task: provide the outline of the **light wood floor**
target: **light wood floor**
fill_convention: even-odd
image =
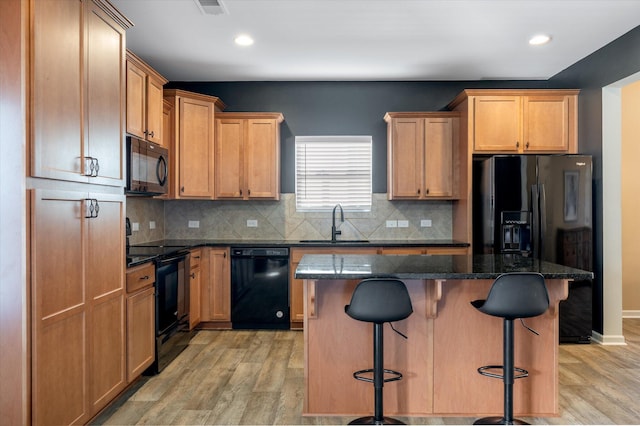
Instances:
[[[159,375],[141,380],[96,420],[94,424],[123,425],[144,424],[189,425],[222,424],[229,425],[252,424],[345,424],[353,418],[333,417],[302,417],[303,381],[303,332],[289,331],[237,331],[200,331],[185,351]],[[640,319],[625,319],[623,326],[627,346],[575,345],[560,345],[560,395],[561,417],[523,419],[533,424],[640,424]],[[401,418],[409,424],[471,424],[474,419],[455,417]]]

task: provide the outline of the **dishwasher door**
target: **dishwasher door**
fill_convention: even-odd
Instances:
[[[289,302],[289,248],[231,248],[231,320],[233,329],[289,329],[290,325]]]

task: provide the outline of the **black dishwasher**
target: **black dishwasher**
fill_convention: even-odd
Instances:
[[[231,248],[231,313],[232,329],[289,329],[290,325],[289,304],[289,248]]]

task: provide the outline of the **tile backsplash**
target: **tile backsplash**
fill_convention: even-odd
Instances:
[[[332,222],[330,212],[299,213],[295,207],[295,194],[281,194],[281,201],[221,201],[175,200],[165,201],[146,198],[127,197],[127,215],[131,221],[140,223],[140,229],[129,238],[132,245],[161,239],[223,239],[278,240],[330,239]],[[385,194],[373,194],[373,203],[371,212],[345,212],[345,222],[340,224],[338,213],[336,224],[342,232],[339,239],[395,240],[450,239],[452,234],[452,207],[450,201],[389,201]],[[405,227],[387,227],[387,220],[393,224],[408,225]],[[421,221],[430,221],[431,227],[421,227]],[[157,229],[150,229],[149,222],[155,222]]]

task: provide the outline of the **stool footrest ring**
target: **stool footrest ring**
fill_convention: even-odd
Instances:
[[[353,373],[353,376],[355,379],[367,382],[372,383],[374,382],[373,378],[365,377],[364,374],[371,374],[375,371],[372,369],[366,369],[364,370],[360,370]],[[388,382],[400,380],[404,377],[400,372],[388,369],[384,369],[384,373],[392,377],[385,378],[382,382]]]
[[[479,374],[489,377],[503,379],[505,374],[500,374],[492,373],[486,370],[495,369],[504,369],[504,366],[500,365],[490,365],[484,366],[478,368],[477,370]],[[514,379],[518,379],[528,377],[528,371],[520,368],[514,367],[514,371],[515,371],[521,374],[514,374]]]

